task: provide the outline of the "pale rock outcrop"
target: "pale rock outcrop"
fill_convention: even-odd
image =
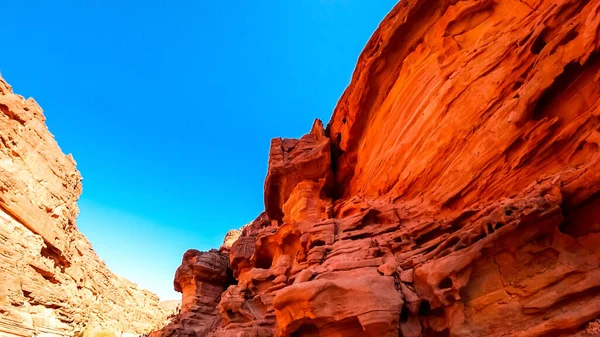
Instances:
[[[35,101],[16,95],[5,81],[0,80],[0,334],[12,336],[31,336],[41,334],[48,336],[70,336],[83,331],[102,331],[141,334],[163,325],[168,313],[158,307],[158,297],[127,280],[112,273],[98,257],[87,240],[77,229],[75,221],[79,211],[76,202],[81,192],[81,177],[71,156],[64,155],[45,124],[45,117]]]

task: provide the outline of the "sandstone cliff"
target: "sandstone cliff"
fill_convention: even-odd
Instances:
[[[11,87],[0,78],[0,335],[17,336],[70,336],[82,332],[91,333],[95,331],[140,333],[147,332],[165,321],[167,310],[159,309],[157,296],[110,272],[93,250],[89,242],[77,229],[75,222],[78,212],[76,202],[81,192],[81,178],[72,157],[64,155],[44,123],[45,119],[42,111],[35,101],[13,94]]]
[[[318,120],[310,133],[299,139],[274,139],[271,145],[268,175],[265,184],[265,212],[244,228],[236,242],[216,252],[187,251],[175,279],[176,290],[183,292],[182,313],[168,326],[152,336],[340,336],[600,336],[600,0],[476,0],[458,1],[404,0],[395,7],[369,41],[358,62],[352,81],[340,100],[326,131]]]

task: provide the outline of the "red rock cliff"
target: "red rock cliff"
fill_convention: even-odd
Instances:
[[[124,332],[139,334],[163,324],[168,312],[159,308],[157,296],[110,272],[93,250],[89,242],[77,229],[75,221],[79,211],[76,202],[81,192],[81,178],[72,157],[64,155],[44,123],[45,119],[42,111],[35,101],[14,94],[10,86],[0,78],[0,336],[68,336],[85,331],[88,336],[96,331],[119,333]]]
[[[244,228],[234,245],[193,263],[199,268],[194,287],[182,288],[184,299],[211,297],[210,303],[191,310],[205,313],[200,322],[179,321],[154,336],[592,336],[600,335],[600,99],[600,1],[531,0],[461,1],[406,0],[399,3],[380,25],[361,55],[351,83],[343,95],[326,130],[317,120],[311,132],[300,139],[274,139],[271,145],[268,176],[265,185],[265,213]],[[230,278],[205,278],[207,268],[221,273],[224,265],[204,262],[225,255],[229,255]],[[227,289],[214,301],[215,287]],[[189,270],[185,258],[181,269]],[[183,275],[178,271],[176,285]]]

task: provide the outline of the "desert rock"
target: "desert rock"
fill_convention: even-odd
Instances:
[[[0,335],[19,336],[71,336],[77,333],[100,332],[142,334],[164,324],[169,311],[159,308],[159,297],[112,273],[95,253],[87,239],[76,229],[76,218],[79,212],[76,202],[82,190],[81,177],[71,156],[64,155],[46,126],[42,110],[33,99],[26,99],[13,93],[11,87],[0,78]]]
[[[318,120],[310,133],[298,140],[276,139],[272,141],[265,190],[265,212],[244,229],[228,252],[233,279],[221,296],[212,331],[199,336],[328,336],[407,336],[584,336],[597,334],[600,311],[600,75],[600,1],[539,0],[453,1],[409,0],[400,2],[382,22],[360,57],[350,85],[341,98],[325,131]]]

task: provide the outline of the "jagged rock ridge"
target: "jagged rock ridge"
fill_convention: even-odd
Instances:
[[[152,336],[328,336],[600,336],[600,69],[600,1],[522,0],[444,1],[408,0],[400,2],[380,25],[360,57],[352,81],[335,110],[326,131],[317,120],[311,132],[299,140],[273,139],[265,188],[265,212],[245,228],[231,248],[205,253],[187,252],[174,282],[190,282],[194,285],[180,288],[188,308],[167,327]]]
[[[127,280],[112,273],[98,257],[87,240],[77,229],[75,221],[79,211],[76,202],[81,192],[81,177],[71,156],[64,155],[45,125],[45,117],[34,99],[26,99],[12,92],[12,88],[0,77],[0,336],[69,336],[86,331],[86,334],[97,332],[142,334],[164,323],[169,311],[159,308],[158,297]]]

